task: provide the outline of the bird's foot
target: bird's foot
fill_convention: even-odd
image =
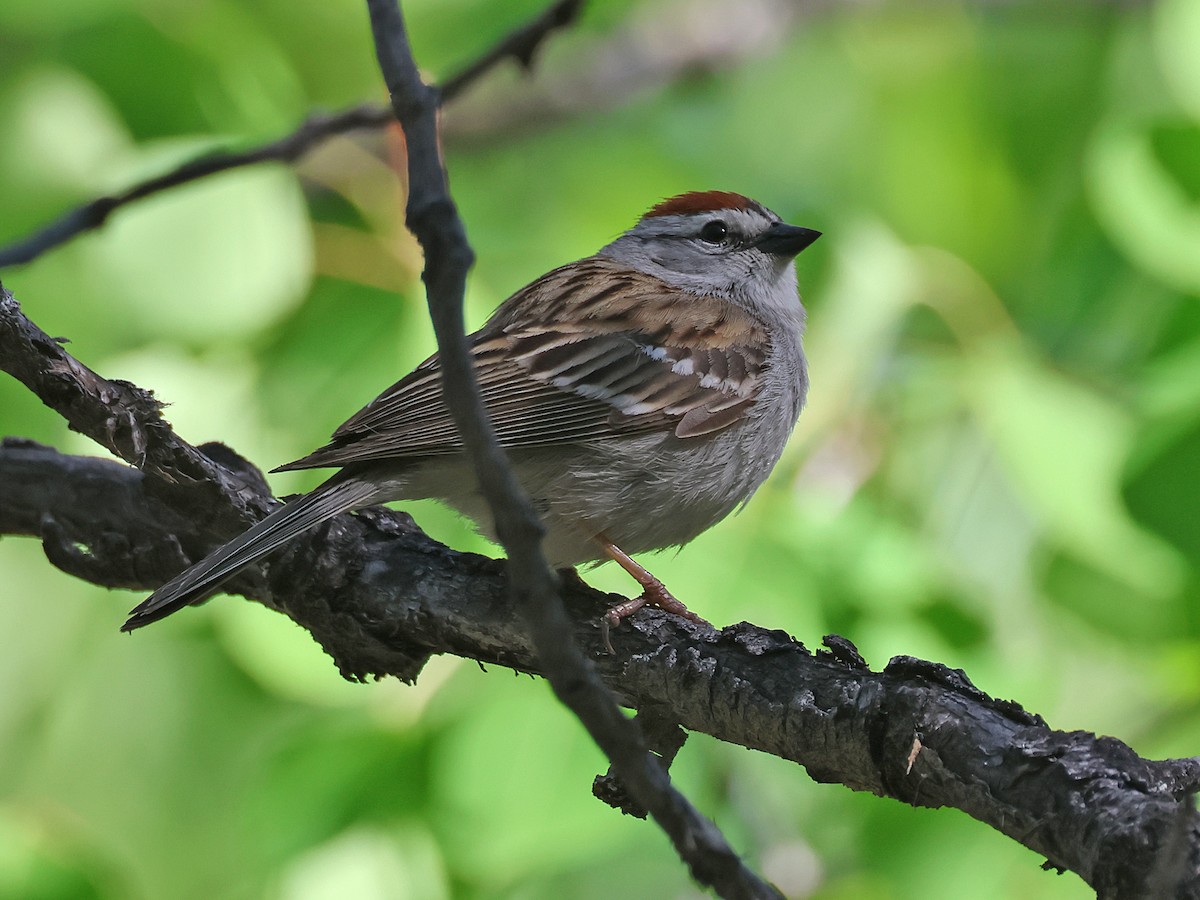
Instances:
[[[621,621],[647,605],[652,605],[697,624],[710,625],[707,621],[690,610],[669,592],[665,585],[650,572],[605,538],[599,538],[600,542],[608,556],[633,577],[643,588],[641,595],[613,606],[601,619],[602,636],[606,647],[610,654],[614,652],[609,636],[612,629],[618,627]]]

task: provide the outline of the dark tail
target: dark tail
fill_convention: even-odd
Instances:
[[[339,514],[378,501],[378,489],[371,483],[335,477],[308,493],[279,508],[247,531],[224,545],[161,587],[133,610],[120,630],[128,632],[161,619],[188,605],[199,602],[212,594],[229,578],[303,532]]]

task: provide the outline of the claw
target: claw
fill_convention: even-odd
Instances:
[[[649,604],[698,624],[709,625],[707,621],[691,611],[668,591],[665,585],[651,573],[601,534],[597,538],[607,556],[617,563],[644,588],[641,595],[610,608],[601,620],[601,628],[605,646],[610,654],[615,653],[609,637],[611,629],[618,627],[621,621]]]

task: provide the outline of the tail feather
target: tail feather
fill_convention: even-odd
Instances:
[[[341,513],[379,501],[378,489],[368,482],[350,479],[335,480],[327,482],[309,493],[277,509],[250,529],[227,543],[161,587],[133,610],[121,630],[128,632],[161,619],[187,606],[207,598],[236,573],[305,531]]]

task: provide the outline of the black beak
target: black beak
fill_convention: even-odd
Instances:
[[[775,222],[758,240],[755,245],[765,253],[786,258],[794,257],[820,237],[822,232],[811,229],[791,225],[781,222]]]

